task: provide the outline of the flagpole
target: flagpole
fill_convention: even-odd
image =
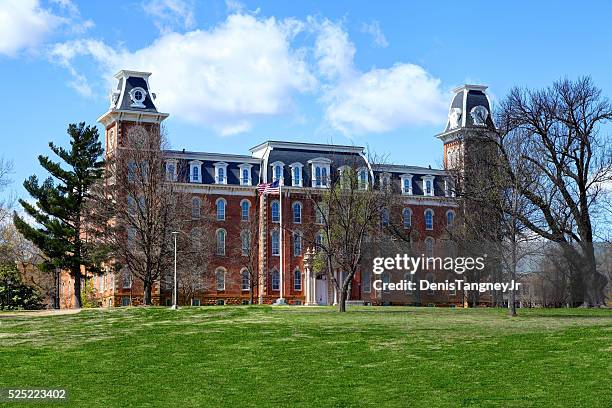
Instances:
[[[280,282],[279,280],[280,287],[279,300],[285,299],[284,298],[284,254],[283,237],[284,233],[283,228],[283,202],[282,195],[283,197],[282,186],[284,183],[284,178],[281,176],[279,179],[279,192],[280,222],[280,236],[279,240],[280,248]]]

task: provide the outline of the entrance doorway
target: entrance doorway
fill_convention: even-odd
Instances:
[[[315,294],[316,301],[317,305],[328,305],[328,284],[326,275],[320,275],[316,277]]]

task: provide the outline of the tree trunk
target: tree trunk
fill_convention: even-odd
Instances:
[[[253,305],[254,301],[254,289],[253,285],[250,285],[249,292],[249,305]]]
[[[151,305],[151,297],[152,287],[151,283],[148,279],[144,279],[144,297],[143,301],[145,305]]]
[[[341,290],[340,293],[340,297],[338,305],[338,311],[341,312],[346,312],[346,303],[347,295],[345,290]]]
[[[74,295],[75,301],[74,308],[78,309],[82,308],[81,284],[81,279],[80,266],[77,271],[77,269],[73,269],[72,274],[74,278]]]

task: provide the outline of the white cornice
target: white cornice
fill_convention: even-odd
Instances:
[[[137,111],[125,110],[111,109],[99,117],[97,121],[106,127],[114,122],[123,121],[130,121],[140,123],[160,123],[170,115],[166,113],[143,111]]]

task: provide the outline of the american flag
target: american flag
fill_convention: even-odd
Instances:
[[[280,192],[279,187],[280,189],[280,184],[278,180],[270,183],[262,183],[258,185],[258,190],[260,194],[277,194]]]

